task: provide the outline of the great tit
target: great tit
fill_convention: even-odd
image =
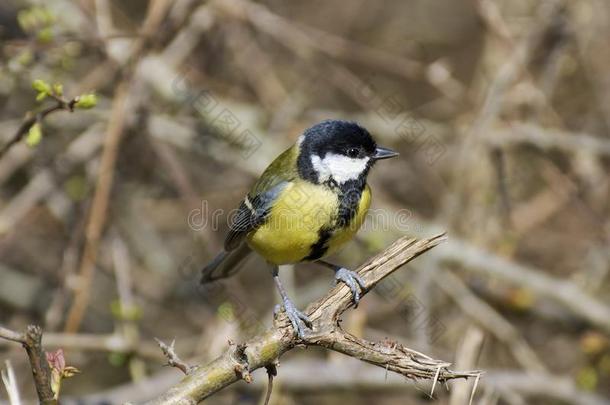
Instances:
[[[378,146],[368,131],[357,123],[339,120],[326,120],[306,129],[294,145],[277,157],[267,168],[243,200],[231,220],[223,251],[203,269],[202,283],[207,283],[230,275],[236,272],[249,254],[254,251],[271,264],[273,278],[282,299],[284,309],[298,336],[303,339],[305,330],[300,321],[311,328],[311,323],[307,316],[296,308],[286,293],[278,275],[278,265],[305,262],[317,262],[334,270],[336,281],[344,282],[351,290],[354,302],[357,306],[364,283],[357,273],[320,259],[333,253],[353,237],[364,221],[371,201],[371,191],[366,181],[370,168],[379,160],[395,157],[399,153]]]

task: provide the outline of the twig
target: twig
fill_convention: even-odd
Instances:
[[[42,334],[42,330],[39,326],[29,325],[25,334],[25,342],[24,347],[27,352],[37,392],[39,399],[42,404],[58,404],[51,387],[51,371],[41,344]]]
[[[24,344],[26,343],[25,336],[21,333],[16,332],[6,328],[0,326],[0,338],[9,340],[15,342],[19,343]]]
[[[21,333],[15,332],[0,326],[0,338],[11,340],[22,344],[28,356],[39,400],[42,405],[53,405],[57,404],[51,385],[51,371],[41,344],[42,336],[42,330],[39,326],[29,325],[25,333]]]
[[[64,100],[58,97],[54,97],[56,102],[54,105],[47,108],[34,115],[28,113],[29,117],[25,119],[11,139],[0,149],[0,159],[6,154],[11,147],[20,142],[34,124],[43,120],[47,116],[58,111],[66,111],[73,112],[74,106],[77,102],[79,98],[75,97],[70,100]]]
[[[195,368],[195,367],[188,365],[186,362],[182,361],[175,351],[175,340],[172,340],[172,342],[169,346],[159,339],[155,338],[155,340],[158,344],[167,360],[167,365],[173,367],[177,368],[182,371],[185,375],[189,375]]]
[[[280,356],[298,345],[319,346],[342,353],[360,360],[395,372],[412,379],[433,379],[438,374],[438,382],[444,382],[450,379],[476,377],[479,373],[474,371],[458,372],[449,369],[450,363],[436,360],[407,348],[396,342],[386,343],[368,341],[356,337],[343,330],[339,324],[339,317],[354,304],[348,287],[344,285],[336,285],[326,296],[309,306],[306,311],[313,324],[313,329],[302,341],[296,337],[288,319],[283,313],[279,315],[271,328],[242,345],[233,346],[218,358],[205,366],[201,366],[159,397],[149,402],[151,404],[197,403],[235,382],[259,368],[274,364]],[[381,281],[403,265],[445,240],[444,234],[428,239],[418,240],[404,237],[398,240],[384,252],[376,256],[359,268],[358,273],[365,280],[366,288],[363,295],[370,291]],[[236,356],[239,364],[246,369],[236,368]]]

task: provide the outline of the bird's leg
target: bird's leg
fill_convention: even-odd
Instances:
[[[347,285],[351,290],[354,303],[355,307],[357,307],[360,299],[360,291],[365,290],[365,283],[361,276],[355,272],[342,267],[322,260],[318,260],[317,263],[332,269],[335,273],[335,284],[339,281],[341,281]]]
[[[298,310],[288,296],[282,284],[278,274],[278,267],[273,265],[272,271],[272,275],[277,288],[281,296],[284,308],[285,311],[291,323],[299,338],[304,339],[304,329],[299,321],[302,321],[307,327],[311,328],[312,324],[309,318],[302,312]]]

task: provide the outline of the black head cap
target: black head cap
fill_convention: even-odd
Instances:
[[[359,184],[364,185],[369,170],[375,161],[395,156],[398,154],[386,148],[378,147],[370,134],[365,128],[354,122],[338,120],[325,120],[307,129],[299,140],[299,154],[297,164],[301,178],[317,183],[330,180],[343,184],[350,179],[357,179]],[[319,163],[324,161],[328,154],[341,156],[348,159],[342,161],[332,156],[329,163],[321,168]],[[342,165],[337,172],[333,173],[334,167]],[[318,163],[318,168],[313,164],[314,160]]]
[[[368,131],[357,123],[349,121],[337,120],[325,120],[307,129],[303,134],[301,141],[301,153],[310,156],[314,154],[323,158],[328,153],[350,156],[355,158],[359,157],[374,156],[377,145]]]

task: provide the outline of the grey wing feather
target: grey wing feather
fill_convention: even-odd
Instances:
[[[271,210],[274,201],[287,184],[287,182],[283,182],[276,185],[269,190],[254,196],[248,195],[240,205],[238,211],[230,225],[230,230],[225,240],[224,247],[226,251],[230,251],[238,247],[248,233],[254,230],[263,223],[264,223]]]
[[[276,198],[287,184],[287,182],[282,182],[269,190],[255,196],[247,196],[241,204],[236,214],[231,223],[229,232],[225,240],[224,250],[217,255],[202,271],[201,283],[204,284],[223,278],[229,277],[237,272],[251,251],[251,250],[244,240],[247,234],[254,230],[263,223],[264,223],[271,209]]]

